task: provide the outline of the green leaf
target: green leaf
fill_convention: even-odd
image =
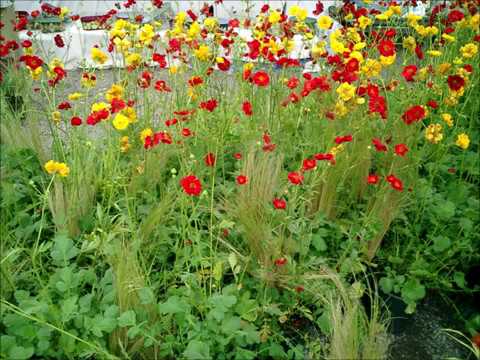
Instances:
[[[210,350],[209,345],[201,341],[195,340],[191,340],[188,345],[183,354],[187,359],[192,360],[201,360],[210,359]]]
[[[442,252],[450,247],[451,243],[451,241],[448,237],[442,236],[438,236],[434,238],[433,243],[433,249],[437,252]]]
[[[121,314],[119,318],[118,319],[118,324],[120,327],[124,327],[131,326],[135,325],[136,321],[136,316],[134,311],[132,309]]]
[[[62,320],[65,322],[70,320],[71,316],[77,309],[77,298],[79,298],[75,295],[63,301],[61,308],[62,314]]]
[[[424,298],[426,294],[426,290],[424,286],[416,279],[411,279],[406,282],[402,288],[401,295],[405,302],[410,303],[415,302]]]
[[[394,284],[394,280],[388,277],[382,277],[379,282],[379,285],[381,289],[384,293],[389,294],[393,291]]]
[[[312,237],[311,243],[316,250],[320,252],[326,251],[327,249],[327,245],[322,235],[317,233],[318,234],[314,234]]]
[[[434,212],[443,220],[446,220],[452,218],[455,214],[455,204],[449,201],[441,201],[437,202],[434,208]]]
[[[453,276],[453,279],[457,286],[463,289],[467,286],[466,285],[465,274],[462,272],[455,272]]]
[[[228,335],[230,335],[240,329],[241,325],[241,321],[240,317],[235,316],[231,316],[223,320],[221,328],[221,331]]]
[[[269,349],[269,355],[274,359],[283,359],[287,358],[287,354],[284,351],[282,346],[276,343],[272,343]]]
[[[145,305],[149,304],[153,304],[155,301],[155,296],[151,288],[146,287],[148,288],[143,288],[139,290],[139,296],[141,304]]]
[[[169,297],[166,302],[158,304],[158,309],[161,314],[170,314],[183,313],[188,311],[189,307],[187,303],[182,299],[179,297],[175,295],[176,296]]]
[[[54,245],[51,252],[52,259],[58,264],[64,264],[77,255],[79,251],[74,245],[73,241],[64,233],[60,233],[55,236],[54,241]]]
[[[10,349],[9,354],[9,359],[14,360],[19,360],[28,359],[32,357],[34,353],[34,347],[29,347],[15,346]]]

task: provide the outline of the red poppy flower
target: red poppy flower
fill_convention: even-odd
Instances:
[[[56,36],[55,34],[54,41],[57,47],[62,48],[65,46],[63,39],[60,34],[57,34]]]
[[[155,88],[157,91],[164,92],[171,92],[171,88],[167,86],[166,82],[163,80],[157,80],[155,84]]]
[[[286,86],[291,89],[292,89],[296,88],[299,84],[300,83],[299,79],[295,77],[291,77],[287,82]]]
[[[221,58],[224,59],[220,62],[217,62],[217,67],[222,71],[228,71],[230,69],[231,63],[227,58],[223,57]]]
[[[193,87],[203,84],[203,79],[199,76],[193,76],[188,80],[188,84]]]
[[[82,119],[80,117],[74,116],[76,117],[72,117],[70,122],[71,122],[72,127],[73,126],[80,126],[82,123]]]
[[[379,113],[382,119],[386,119],[387,117],[387,112],[386,101],[384,97],[382,96],[373,96],[375,97],[370,97],[369,102],[369,109],[370,113]]]
[[[465,82],[464,78],[459,75],[451,75],[449,76],[448,77],[447,82],[450,89],[454,91],[458,91],[464,87],[465,83]]]
[[[190,129],[188,128],[183,128],[181,132],[182,134],[182,136],[187,137],[191,136],[191,134],[192,134]]]
[[[386,57],[392,56],[395,55],[395,44],[390,40],[383,40],[379,42],[378,49],[380,53],[380,54]]]
[[[434,100],[429,100],[427,103],[427,105],[433,109],[437,109],[438,107],[438,103]]]
[[[238,175],[240,176],[237,176],[236,180],[237,184],[242,185],[247,184],[248,180],[247,176],[243,175]]]
[[[278,198],[274,198],[272,203],[273,203],[274,208],[278,210],[285,210],[286,208],[286,201],[284,199]]]
[[[268,4],[264,4],[261,9],[261,13],[265,13],[268,12],[269,8],[270,8]]]
[[[197,196],[201,193],[202,187],[200,181],[197,177],[193,175],[188,175],[190,176],[186,176],[180,180],[180,184],[183,188],[184,192],[188,195],[193,196]]]
[[[21,44],[23,48],[30,48],[32,45],[32,41],[28,40],[23,40]]]
[[[213,153],[209,153],[204,157],[204,161],[206,165],[211,167],[215,165],[216,158],[214,154]]]
[[[375,138],[371,140],[377,151],[387,152],[387,146],[381,142],[381,140],[377,138]]]
[[[114,113],[118,112],[126,108],[126,105],[124,100],[116,98],[113,98],[111,102],[111,112]]]
[[[371,174],[369,175],[368,175],[367,179],[367,183],[370,184],[377,184],[379,181],[379,176],[375,174]]]
[[[63,102],[58,105],[58,109],[61,110],[67,110],[71,108],[71,106],[69,102],[65,101],[66,102]]]
[[[461,11],[454,9],[456,10],[453,10],[449,13],[447,18],[449,23],[452,23],[460,21],[463,19],[464,19],[464,15]]]
[[[202,109],[206,110],[210,112],[213,112],[215,108],[216,108],[218,104],[217,100],[213,99],[211,99],[204,102],[201,102],[200,107]]]
[[[171,118],[173,119],[169,119],[165,121],[165,125],[168,127],[172,126],[178,123],[178,120],[175,118]]]
[[[402,76],[404,77],[406,81],[410,82],[414,81],[414,76],[416,75],[417,71],[417,66],[415,65],[407,65],[409,66],[405,66],[402,72]]]
[[[419,105],[415,105],[417,106],[413,106],[406,110],[402,116],[403,121],[408,125],[412,124],[414,122],[422,120],[426,115],[425,109],[421,106]]]
[[[396,154],[403,157],[408,151],[409,150],[407,146],[404,144],[403,143],[395,145],[394,150]]]
[[[302,166],[303,171],[308,171],[314,169],[316,166],[316,160],[314,159],[305,159],[303,162],[303,168]]]
[[[288,179],[292,184],[297,185],[302,184],[304,177],[301,173],[297,172],[290,172],[288,175]]]
[[[252,104],[248,101],[244,101],[242,105],[242,109],[245,115],[247,116],[251,116],[253,113]]]
[[[278,266],[282,266],[286,264],[287,263],[287,259],[283,257],[275,260],[275,265]]]
[[[263,71],[258,71],[252,75],[252,80],[255,85],[263,87],[268,86],[270,78],[269,77],[268,73],[267,73]]]
[[[386,177],[387,181],[391,184],[392,188],[398,191],[403,191],[403,182],[392,174]]]
[[[339,136],[335,138],[335,143],[337,144],[341,144],[345,142],[351,142],[353,139],[352,135],[348,135],[344,136]]]
[[[166,60],[166,56],[165,55],[157,54],[159,53],[154,53],[152,56],[153,61],[158,63],[161,68],[166,68],[167,64]]]
[[[26,67],[27,66],[33,71],[35,70],[43,65],[43,61],[39,57],[30,55],[25,55],[21,57],[20,56],[20,60],[25,62]]]
[[[330,161],[334,159],[333,154],[328,153],[324,154],[323,153],[319,153],[314,155],[315,159],[321,161],[325,160]]]

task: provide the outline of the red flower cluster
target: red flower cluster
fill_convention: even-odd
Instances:
[[[426,113],[425,109],[421,106],[419,105],[415,105],[417,106],[413,106],[406,110],[402,116],[403,121],[408,125],[421,120],[425,118],[426,114]]]
[[[168,144],[172,144],[173,140],[171,136],[168,132],[163,131],[155,133],[153,136],[147,136],[144,141],[144,148],[147,149],[151,148],[159,144],[160,143]]]
[[[184,192],[188,195],[192,196],[196,196],[200,195],[202,188],[200,180],[195,176],[193,175],[183,177],[180,181],[180,184],[183,188]]]
[[[217,100],[213,99],[211,99],[200,103],[200,108],[204,110],[206,110],[210,112],[213,112],[218,105],[218,104]]]

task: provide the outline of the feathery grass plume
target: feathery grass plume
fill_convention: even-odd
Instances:
[[[281,254],[282,248],[282,236],[274,233],[271,222],[271,216],[268,209],[274,196],[281,167],[282,162],[280,156],[273,154],[256,152],[252,150],[247,155],[242,173],[246,175],[249,180],[249,182],[240,188],[234,202],[227,205],[227,209],[232,212],[233,216],[241,226],[247,246],[251,253],[262,267],[267,268],[272,266],[275,258]]]

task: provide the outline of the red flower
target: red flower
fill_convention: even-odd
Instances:
[[[379,43],[378,48],[379,52],[384,56],[387,57],[395,55],[395,44],[390,40],[383,40]]]
[[[275,265],[278,266],[282,266],[286,264],[287,263],[287,259],[283,257],[275,260]]]
[[[252,75],[252,80],[255,85],[263,87],[268,86],[270,78],[269,77],[268,73],[267,73],[263,71],[258,71]]]
[[[192,134],[190,129],[186,128],[183,128],[181,132],[182,134],[182,136],[187,137],[191,136],[191,134]]]
[[[278,198],[274,198],[272,203],[273,203],[274,208],[278,210],[285,210],[286,208],[286,201],[284,199]]]
[[[213,99],[210,99],[210,100],[203,102],[201,102],[200,107],[202,109],[209,111],[209,112],[213,112],[215,108],[216,108],[218,104],[217,100]]]
[[[414,122],[422,120],[426,115],[425,109],[421,106],[419,105],[415,105],[417,106],[413,106],[406,110],[402,116],[403,121],[408,125],[412,124]]]
[[[335,143],[337,144],[341,144],[345,142],[351,142],[353,139],[352,135],[348,135],[344,136],[339,136],[335,138]]]
[[[324,6],[320,0],[315,4],[315,10],[313,12],[314,15],[316,16],[320,15],[323,11],[324,10]]]
[[[367,179],[367,183],[370,184],[377,184],[379,181],[379,176],[375,174],[371,174],[369,175],[368,175]]]
[[[296,88],[299,84],[300,83],[299,79],[295,77],[291,77],[287,82],[286,86],[291,89],[292,89]]]
[[[56,36],[55,34],[54,41],[57,47],[62,48],[65,46],[63,39],[60,34],[57,34]]]
[[[204,161],[206,165],[211,167],[215,165],[216,158],[214,154],[213,153],[209,153],[204,157]]]
[[[408,151],[409,150],[407,146],[404,144],[403,143],[395,145],[394,150],[396,154],[403,157]]]
[[[158,63],[161,68],[166,68],[167,64],[165,57],[165,55],[157,54],[159,53],[155,53],[152,55],[152,59],[153,61]]]
[[[268,12],[269,8],[269,5],[268,4],[264,4],[261,9],[261,13],[264,13]]]
[[[396,177],[392,174],[387,176],[386,180],[391,184],[392,188],[398,191],[403,191],[403,184],[401,180]]]
[[[203,79],[199,76],[193,76],[188,80],[188,84],[193,87],[203,84]]]
[[[448,21],[449,23],[453,23],[459,21],[461,21],[464,17],[464,15],[461,11],[457,10],[452,10],[448,15]]]
[[[188,195],[193,196],[198,196],[201,192],[202,189],[200,181],[197,177],[193,175],[189,175],[181,179],[180,184],[183,188],[184,192]]]
[[[417,56],[417,57],[419,60],[423,60],[424,59],[424,55],[421,47],[418,43],[415,49],[415,52]]]
[[[80,126],[82,123],[82,119],[80,117],[76,117],[76,116],[71,118],[71,125],[74,126]]]
[[[387,117],[387,112],[386,101],[384,97],[382,96],[374,96],[369,98],[369,109],[370,113],[379,113],[382,119],[386,119]]]
[[[71,106],[69,102],[65,101],[66,102],[63,102],[58,105],[58,109],[61,110],[67,110],[71,108]]]
[[[305,159],[303,162],[303,171],[308,171],[314,169],[316,166],[316,160],[314,159]]]
[[[242,109],[245,115],[247,116],[251,116],[253,113],[252,104],[248,101],[244,101],[242,105]]]
[[[325,160],[329,161],[333,160],[334,157],[333,154],[328,153],[324,154],[323,153],[319,153],[314,155],[315,159],[321,161]]]
[[[32,41],[28,40],[24,40],[23,42],[22,40],[22,44],[21,42],[23,48],[30,48],[32,45]]]
[[[111,110],[112,114],[118,112],[122,110],[126,107],[125,101],[121,99],[113,98],[111,102]]]
[[[381,140],[377,138],[375,138],[371,140],[377,151],[387,152],[387,146],[381,142]]]
[[[155,88],[157,91],[164,92],[171,92],[171,88],[169,88],[164,80],[157,80],[155,84]]]
[[[402,75],[405,79],[406,81],[410,82],[414,81],[414,76],[416,75],[417,71],[417,66],[415,65],[409,65],[403,68]]]
[[[237,184],[242,185],[247,184],[248,180],[247,176],[243,175],[238,175],[240,176],[237,176],[236,180]]]
[[[228,71],[230,69],[231,63],[227,58],[223,57],[222,56],[223,61],[219,62],[217,62],[217,67],[222,71]]]
[[[303,180],[304,180],[304,176],[298,172],[290,172],[288,175],[288,179],[292,184],[297,185],[302,184]]]
[[[24,61],[26,66],[27,66],[33,71],[42,66],[43,65],[43,61],[39,57],[30,55],[25,55],[20,58],[21,61]]]
[[[433,109],[437,109],[438,107],[438,103],[434,100],[429,100],[427,103],[427,105],[431,107]]]
[[[169,119],[165,121],[165,125],[168,127],[172,126],[178,123],[178,120],[175,118],[171,119]]]
[[[464,78],[459,75],[450,75],[447,80],[449,88],[454,91],[458,91],[464,87],[465,83],[465,82]]]

